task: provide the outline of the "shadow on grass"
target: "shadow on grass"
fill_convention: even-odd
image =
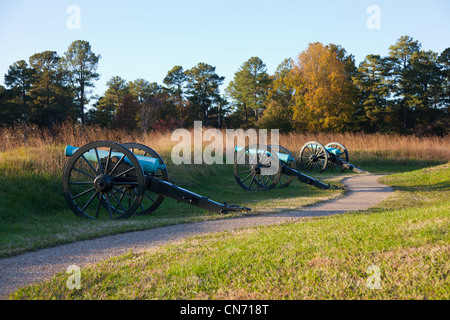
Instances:
[[[408,186],[400,185],[392,185],[392,188],[397,191],[400,191],[414,193],[425,192],[450,191],[450,181],[442,181],[434,183],[419,185]]]
[[[374,158],[372,159],[355,159],[353,163],[350,159],[350,162],[358,167],[374,173],[380,174],[401,173],[432,167],[440,165],[447,163],[447,160],[439,161],[424,160],[412,159],[378,159]]]

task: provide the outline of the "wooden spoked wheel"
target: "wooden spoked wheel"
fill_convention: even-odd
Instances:
[[[312,141],[305,143],[301,150],[299,155],[300,161],[300,166],[304,171],[311,172],[321,172],[325,171],[327,166],[328,160],[328,153],[325,148],[322,144],[316,141]]]
[[[244,190],[253,191],[260,191],[269,190],[277,186],[281,175],[281,166],[277,155],[273,152],[269,146],[261,145],[250,145],[252,146],[247,146],[235,154],[234,169],[234,175],[237,182]]]
[[[137,143],[124,143],[123,145],[129,149],[133,154],[146,157],[157,158],[160,164],[164,165],[164,169],[158,169],[156,173],[145,173],[155,178],[163,180],[168,182],[168,173],[167,169],[163,160],[156,151],[149,147],[145,145]],[[147,215],[153,212],[160,206],[164,199],[164,195],[159,194],[148,190],[144,190],[143,198],[135,214],[138,215]],[[124,186],[123,191],[127,193],[133,194],[137,193],[134,187],[128,188]]]
[[[283,163],[287,166],[292,169],[297,170],[296,162],[294,157],[290,151],[286,148],[282,146],[278,145],[280,146],[269,145],[270,148],[271,146],[272,151],[283,153],[289,155],[289,159],[287,163]],[[280,188],[284,188],[288,186],[294,180],[294,176],[289,176],[281,172],[280,178],[278,183],[276,187]],[[280,151],[277,151],[277,147],[278,149]]]
[[[336,154],[332,153],[329,152],[329,157],[327,166],[327,170],[338,171],[343,172],[347,169],[346,168],[338,165],[335,161],[335,157],[337,157],[347,162],[349,161],[349,156],[348,152],[346,148],[343,144],[336,142],[331,142],[326,145],[325,148],[331,148],[336,149],[337,153]]]
[[[145,185],[144,173],[140,164],[135,156],[126,146],[110,141],[97,141],[86,145],[75,151],[66,164],[63,174],[63,189],[64,197],[69,207],[77,216],[94,219],[99,218],[104,212],[111,219],[122,219],[130,217],[138,208],[144,195]],[[125,192],[126,187],[135,191],[131,193]]]

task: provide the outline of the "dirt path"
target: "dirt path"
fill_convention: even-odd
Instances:
[[[261,216],[252,216],[184,224],[158,228],[144,231],[133,232],[99,238],[41,250],[20,255],[0,260],[0,299],[6,299],[9,294],[21,286],[46,279],[59,272],[65,272],[68,266],[75,265],[81,267],[131,251],[138,252],[159,246],[191,236],[216,232],[229,231],[240,228],[281,223],[305,217],[324,216],[367,209],[376,205],[391,195],[393,191],[390,187],[377,183],[378,175],[361,175],[345,178],[342,182],[346,185],[347,191],[344,196],[337,199],[324,202],[303,209],[299,211],[286,212]]]

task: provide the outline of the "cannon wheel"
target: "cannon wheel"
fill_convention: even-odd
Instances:
[[[343,144],[336,142],[331,142],[326,145],[325,148],[329,147],[338,149],[341,153],[338,157],[347,162],[349,161],[349,156],[348,152],[346,148]],[[337,156],[330,155],[328,161],[327,170],[330,169],[336,171],[344,172],[346,169],[339,166],[333,161],[333,158]]]
[[[151,213],[157,209],[161,204],[166,196],[159,194],[157,194],[148,190],[144,190],[143,198],[135,214],[138,215],[147,215]],[[149,147],[145,145],[137,143],[124,143],[123,145],[129,149],[135,154],[142,156],[146,156],[158,159],[160,164],[163,164],[165,167],[165,163],[156,151]],[[157,178],[168,182],[168,172],[166,166],[163,171],[160,168],[156,174],[151,174],[152,178]],[[129,193],[137,193],[133,186],[133,189],[123,190]]]
[[[234,165],[234,175],[237,182],[244,190],[253,191],[263,191],[272,189],[278,184],[281,174],[281,166],[277,155],[271,152],[271,148],[263,145],[250,145],[252,146],[247,146],[235,154]],[[247,152],[251,149],[256,149],[266,151],[254,154]],[[266,172],[272,174],[262,174],[262,169],[267,170],[273,170],[270,172]],[[276,166],[271,166],[276,163]]]
[[[110,219],[124,219],[129,217],[136,211],[140,204],[145,190],[145,180],[143,170],[134,154],[126,147],[115,142],[107,141],[98,141],[85,145],[77,150],[66,163],[63,174],[63,191],[65,199],[69,207],[77,216],[86,218],[97,219],[102,211],[106,211]],[[133,186],[135,192],[131,195],[120,190],[124,186]],[[99,151],[106,151],[107,156],[100,158]],[[95,161],[88,159],[87,153],[96,157]],[[114,155],[114,152],[122,154],[122,156]]]
[[[277,185],[278,188],[284,188],[288,186],[294,179],[294,177],[281,173],[280,179]],[[280,145],[281,146],[278,146],[280,152],[282,153],[289,154],[293,160],[286,164],[289,167],[295,170],[297,170],[296,162],[294,157],[290,151],[286,148]],[[268,146],[272,148],[272,149],[276,149],[271,145]]]
[[[299,155],[300,159],[300,167],[304,170],[308,172],[316,171],[317,172],[322,172],[326,170],[329,156],[324,146],[320,143],[316,141],[311,141],[304,144],[301,150]]]

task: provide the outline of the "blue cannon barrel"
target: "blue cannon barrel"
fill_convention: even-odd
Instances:
[[[328,153],[332,154],[336,156],[340,156],[342,153],[342,151],[338,150],[340,149],[329,147],[325,147],[325,148],[328,152]]]
[[[343,152],[336,148],[329,147],[325,147],[325,148],[327,151],[327,152],[336,156],[340,156]],[[312,148],[314,148],[318,145],[312,144],[308,144],[307,147]]]
[[[282,162],[287,163],[290,161],[294,161],[294,159],[291,155],[283,153],[276,152],[276,153],[278,157]],[[261,150],[249,149],[250,153],[255,154],[257,150],[258,154],[259,153],[267,152],[270,157],[270,152],[269,152],[265,150]],[[245,148],[243,148],[238,146],[236,146],[235,149],[236,152],[238,152]]]
[[[141,166],[144,172],[153,174],[157,172],[158,169],[165,170],[165,165],[159,163],[159,159],[155,158],[141,156],[139,155],[135,155]],[[88,160],[92,161],[97,162],[97,158],[95,150],[89,150],[89,152],[84,153],[84,157]],[[65,146],[65,154],[67,157],[71,156],[80,148],[69,145]],[[108,151],[98,150],[98,154],[99,158],[107,158],[109,153]],[[124,154],[117,152],[111,152],[111,157],[117,157],[120,159]],[[132,165],[131,161],[125,157],[123,161],[128,164]]]

